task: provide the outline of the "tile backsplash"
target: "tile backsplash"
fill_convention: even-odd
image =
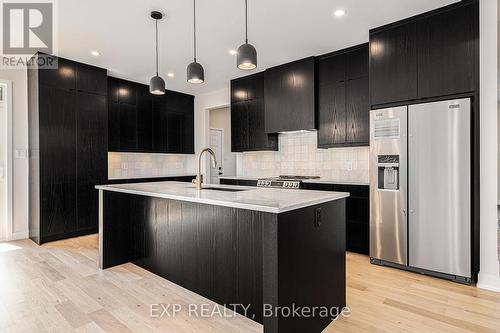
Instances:
[[[108,179],[115,179],[137,178],[160,177],[167,176],[190,175],[194,174],[195,166],[195,155],[152,154],[140,153],[124,153],[108,152]]]
[[[293,175],[312,175],[339,181],[369,183],[369,147],[322,149],[317,149],[317,132],[301,132],[299,133],[287,133],[279,135],[279,152],[251,152],[239,153],[237,157],[237,175],[251,177],[275,176],[280,174]]]

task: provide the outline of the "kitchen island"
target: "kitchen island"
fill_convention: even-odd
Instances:
[[[241,304],[237,311],[264,325],[264,332],[321,332],[345,306],[345,199],[348,193],[217,185],[206,185],[200,192],[191,184],[180,181],[95,186],[99,191],[99,245],[100,265],[102,269],[130,262],[223,305]]]

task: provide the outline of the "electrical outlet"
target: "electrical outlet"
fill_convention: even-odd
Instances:
[[[346,161],[345,164],[345,170],[350,171],[354,170],[353,169],[353,162],[351,161]]]
[[[124,170],[128,170],[128,164],[126,163],[121,163],[121,169]]]

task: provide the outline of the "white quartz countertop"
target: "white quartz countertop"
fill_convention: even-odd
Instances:
[[[314,205],[332,201],[348,197],[350,193],[319,191],[286,189],[264,188],[251,187],[227,185],[203,185],[214,190],[206,189],[199,191],[195,189],[194,185],[186,182],[178,182],[168,181],[166,182],[132,183],[130,184],[98,185],[95,189],[148,196],[176,200],[185,201],[229,207],[252,210],[273,213],[281,213]],[[240,189],[244,191],[232,192],[216,190],[217,188]]]
[[[318,179],[311,179],[303,180],[304,183],[323,183],[328,184],[351,185],[359,185],[366,186],[370,185],[369,182],[357,181],[353,181],[337,180],[326,178],[320,178]],[[274,178],[271,176],[272,177],[267,177],[235,176],[220,176],[219,179],[245,180],[255,180],[267,178]]]

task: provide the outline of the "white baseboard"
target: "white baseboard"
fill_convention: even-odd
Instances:
[[[493,291],[498,292],[500,292],[500,276],[497,276],[489,274],[483,274],[479,273],[477,285],[476,284],[477,288]]]
[[[13,233],[10,240],[18,240],[30,238],[29,237],[28,231],[22,231],[20,232]]]

